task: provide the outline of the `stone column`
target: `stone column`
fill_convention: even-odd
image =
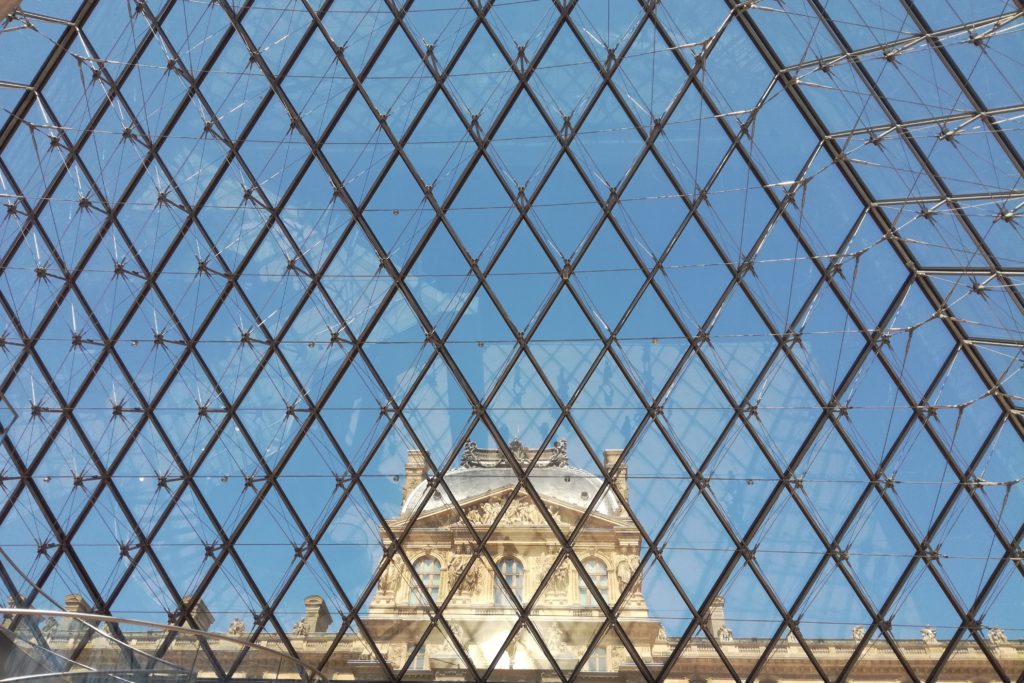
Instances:
[[[424,479],[426,468],[426,454],[417,450],[409,450],[407,453],[407,461],[405,467],[405,479],[403,487],[402,500],[403,504],[407,501],[409,496],[414,488]]]
[[[192,621],[186,620],[183,625],[188,628],[193,627],[201,631],[209,631],[210,627],[215,619],[201,598],[194,598],[186,594],[183,598],[182,604],[186,611],[190,614]]]
[[[83,613],[87,613],[90,611],[88,606],[83,597],[79,594],[69,594],[65,596],[64,612]]]
[[[319,633],[326,632],[330,626],[333,620],[324,604],[324,599],[320,596],[316,595],[312,595],[305,598],[304,602],[305,606],[305,615],[303,620],[309,633]]]
[[[619,469],[613,479],[613,483],[624,501],[628,502],[629,498],[628,483],[627,479],[628,473],[628,466],[624,463]],[[616,449],[612,450],[606,450],[603,452],[606,470],[609,470],[618,463],[624,453],[621,449]]]
[[[708,611],[708,624],[707,628],[708,634],[720,639],[719,632],[729,631],[726,625],[724,609],[725,601],[723,597],[719,595],[713,598]]]

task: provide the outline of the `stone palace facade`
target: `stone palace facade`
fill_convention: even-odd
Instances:
[[[779,642],[765,663],[753,672],[767,645],[765,640],[734,638],[727,622],[724,600],[715,598],[704,623],[714,639],[698,635],[669,663],[677,642],[649,612],[639,568],[642,536],[621,505],[628,500],[628,476],[624,463],[617,471],[615,484],[622,498],[601,490],[602,478],[569,464],[565,441],[537,455],[513,440],[512,451],[523,468],[538,458],[528,478],[543,508],[521,487],[512,467],[499,452],[466,444],[459,467],[446,474],[445,483],[459,507],[440,489],[429,495],[425,455],[411,450],[407,456],[401,514],[388,521],[406,556],[393,555],[381,569],[379,582],[362,621],[374,644],[356,635],[339,636],[322,598],[310,595],[305,601],[305,616],[293,626],[290,640],[298,657],[334,680],[385,681],[400,673],[409,680],[473,680],[465,661],[494,681],[558,681],[554,668],[588,681],[642,681],[647,676],[683,683],[753,680],[776,683],[823,680],[795,639]],[[847,672],[848,680],[893,683],[913,680],[883,641],[864,646],[855,664]],[[251,650],[233,676],[234,680],[298,679],[271,651],[287,650],[275,634],[264,632],[254,641],[267,650]],[[936,680],[981,683],[998,680],[983,650],[967,638],[944,664]],[[219,661],[230,662],[242,651],[249,628],[240,620],[217,626],[202,601],[193,601],[192,620],[199,628],[229,636],[209,641]],[[856,627],[846,639],[806,639],[819,666],[832,681],[839,677],[865,633]],[[947,648],[928,627],[917,641],[899,641],[900,652],[923,681]],[[990,650],[1014,676],[1024,672],[1024,641],[1008,640],[999,628],[990,628],[985,636]],[[67,633],[69,619],[51,619],[42,626],[54,650],[73,650],[80,639]],[[196,642],[181,634],[161,658],[185,666],[195,661]],[[133,649],[155,652],[164,635],[129,629]],[[101,638],[93,638],[85,648],[92,665],[102,661],[105,648],[113,658],[117,649]],[[564,556],[551,524],[571,539],[579,564]],[[599,602],[618,609],[618,628],[604,628],[605,614]],[[475,553],[472,529],[485,540],[490,559]],[[531,629],[523,625],[515,604],[529,605]],[[622,451],[604,451],[605,467],[615,467]],[[68,596],[66,611],[86,611],[79,597]],[[446,626],[431,617],[431,603],[441,608]],[[199,666],[199,680],[219,677]],[[392,545],[384,529],[380,530],[383,547]]]

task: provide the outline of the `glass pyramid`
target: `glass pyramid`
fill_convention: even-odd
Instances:
[[[25,608],[106,615],[114,638],[145,638],[130,619],[230,635],[187,650],[200,679],[255,679],[274,648],[322,675],[368,680],[510,680],[507,669],[534,669],[556,681],[617,673],[635,680],[870,680],[1019,680],[1024,673],[1024,82],[1024,6],[1017,0],[154,0],[53,2],[0,2],[0,496],[0,590],[24,632]],[[94,628],[59,642],[71,659],[90,651]],[[186,632],[162,629],[152,653],[170,658]]]

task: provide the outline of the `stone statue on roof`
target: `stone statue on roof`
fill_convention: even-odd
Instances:
[[[563,438],[564,439],[557,440],[554,445],[554,455],[550,458],[549,463],[550,466],[561,467],[566,467],[569,463],[567,451],[567,440]]]
[[[517,436],[509,444],[509,448],[513,457],[520,466],[527,467],[531,459],[530,455],[527,450]]]
[[[500,449],[482,449],[473,441],[467,441],[463,448],[460,464],[462,468],[501,468],[510,467],[511,463]],[[555,441],[552,447],[541,451],[537,460],[537,467],[569,467],[568,446],[566,439],[560,439]],[[518,465],[525,468],[532,462],[537,453],[526,447],[517,436],[509,442],[508,447],[512,457]]]
[[[228,636],[239,637],[246,635],[246,628],[244,622],[236,616],[229,625],[227,632]]]
[[[473,441],[467,441],[464,447],[461,462],[462,467],[479,467],[483,466],[479,456],[477,444]]]

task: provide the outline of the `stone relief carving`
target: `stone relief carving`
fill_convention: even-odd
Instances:
[[[459,592],[471,594],[475,593],[481,584],[481,576],[482,568],[480,562],[474,562],[459,585]],[[454,582],[462,573],[466,566],[473,561],[473,557],[469,555],[457,555],[452,557],[449,567],[450,575],[449,573],[450,581]]]
[[[558,626],[554,626],[548,631],[546,639],[546,645],[553,656],[558,657],[573,657],[577,654],[572,646],[568,643],[566,634],[564,630]]]
[[[536,506],[528,502],[524,499],[518,499],[508,509],[505,516],[502,520],[502,525],[533,525],[545,523],[543,518]]]
[[[452,636],[464,650],[468,647],[468,643],[466,639],[465,628],[459,624],[452,624],[450,628]],[[454,652],[455,648],[449,642],[448,644],[450,650]]]
[[[490,524],[494,519],[502,507],[497,501],[488,501],[470,510],[467,514],[467,517],[472,524]]]
[[[502,521],[502,526],[515,525],[526,525],[532,523],[536,523],[541,521],[539,513],[536,512],[533,507],[522,500],[516,500],[508,509]]]
[[[555,571],[550,584],[553,591],[564,596],[567,592],[569,584],[569,570],[567,561],[563,561]]]
[[[513,502],[499,522],[499,526],[517,526],[544,525],[546,522],[538,509],[528,499],[522,498]],[[488,525],[492,523],[500,511],[502,506],[501,502],[492,500],[483,503],[470,510],[467,514],[467,519],[474,525]],[[557,524],[563,524],[562,519],[557,511],[552,511],[551,516]]]
[[[470,570],[465,579],[464,584],[467,590],[475,593],[483,583],[482,576],[485,570],[479,562],[473,565]]]
[[[531,457],[526,448],[518,438],[514,438],[509,444],[509,448],[513,456],[520,466],[524,467],[528,465]]]
[[[525,628],[519,630],[513,638],[506,651],[509,659],[509,668],[511,668],[519,651],[529,651],[529,646],[530,638]]]
[[[404,662],[405,650],[405,644],[392,642],[379,645],[377,646],[383,658],[387,661],[392,663],[399,662]]]
[[[624,647],[613,647],[608,649],[608,661],[607,663],[609,671],[617,671],[621,665],[625,663],[628,665],[632,661]]]
[[[378,583],[379,590],[383,593],[392,593],[397,589],[399,582],[399,578],[401,574],[401,569],[395,563],[391,562],[380,577]]]
[[[470,559],[470,557],[462,554],[450,554],[445,565],[447,568],[449,585],[454,585],[454,583],[459,577]],[[465,579],[460,587],[465,587]]]

